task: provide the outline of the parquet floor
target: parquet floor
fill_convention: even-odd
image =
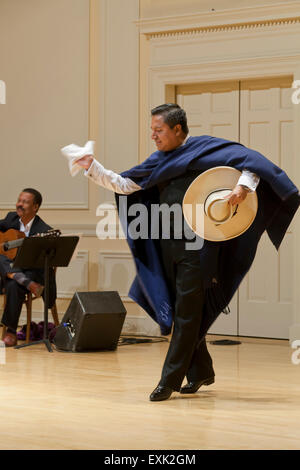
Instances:
[[[256,340],[240,337],[242,344],[233,346],[207,345],[213,357],[216,376],[215,384],[200,389],[196,395],[183,396],[175,392],[167,402],[149,402],[149,395],[158,382],[162,364],[167,348],[167,343],[123,345],[113,352],[79,353],[48,352],[43,344],[19,350],[10,348],[6,350],[6,363],[0,366],[0,449],[186,449],[300,449],[300,365],[291,364],[291,356],[293,351],[287,341]],[[208,341],[221,338],[208,337]]]

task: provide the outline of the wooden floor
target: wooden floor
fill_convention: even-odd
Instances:
[[[253,340],[240,337],[242,344],[233,346],[208,345],[214,360],[216,383],[191,396],[183,396],[175,392],[167,402],[149,402],[149,395],[158,382],[162,363],[167,349],[167,343],[142,344],[121,346],[114,352],[78,353],[48,352],[43,344],[19,350],[10,348],[6,350],[6,364],[0,366],[0,449],[182,449],[300,449],[300,365],[293,365],[291,361],[292,350],[287,341]]]

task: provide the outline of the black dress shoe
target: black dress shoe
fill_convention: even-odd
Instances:
[[[215,382],[215,380],[214,376],[207,378],[200,381],[192,382],[190,382],[181,388],[180,391],[181,394],[187,394],[196,393],[201,386],[204,385],[209,385]]]
[[[168,399],[171,395],[173,391],[173,389],[169,387],[161,385],[158,385],[151,394],[150,397],[150,401],[162,401]]]

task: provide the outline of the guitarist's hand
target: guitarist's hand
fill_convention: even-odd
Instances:
[[[85,156],[77,160],[73,163],[74,165],[77,164],[87,170],[89,169],[94,159],[95,158],[91,155],[85,155]]]
[[[44,290],[44,286],[40,285],[40,284],[33,281],[29,284],[28,288],[33,295],[37,298],[41,296]]]

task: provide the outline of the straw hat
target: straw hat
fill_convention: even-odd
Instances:
[[[223,166],[219,166],[208,170],[200,174],[190,185],[185,194],[183,201],[183,213],[186,221],[190,228],[198,235],[206,240],[215,241],[225,241],[237,237],[246,231],[252,223],[257,213],[258,202],[256,192],[248,193],[247,197],[240,205],[231,206],[225,198],[232,191],[238,182],[241,172],[231,167]]]

